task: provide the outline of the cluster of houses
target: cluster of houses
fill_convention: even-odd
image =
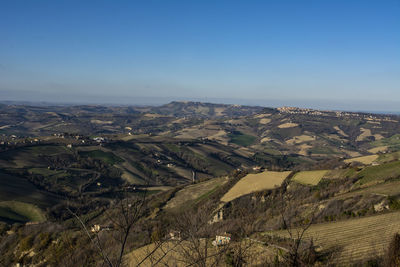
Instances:
[[[280,107],[276,109],[281,113],[294,114],[304,114],[308,115],[325,116],[333,116],[331,115],[338,117],[354,117],[366,119],[366,120],[370,121],[381,122],[379,121],[394,122],[399,122],[388,116],[378,116],[370,114],[366,114],[353,112],[339,111],[323,111],[305,108],[291,107]]]
[[[11,135],[9,136],[3,135],[1,138],[0,145],[5,146],[23,146],[27,144],[36,144],[40,142],[41,142],[41,140],[37,138],[33,138],[19,137],[15,135]]]
[[[113,229],[113,227],[111,226],[100,226],[99,224],[95,224],[91,227],[90,231],[93,233],[99,233],[101,231],[109,231]]]
[[[106,141],[106,138],[102,137],[94,137],[93,140],[94,141],[98,143],[102,143]]]
[[[215,246],[221,246],[229,244],[231,240],[231,235],[225,232],[226,233],[224,233],[220,235],[216,235],[215,240],[212,241],[212,245]]]
[[[212,241],[212,245],[215,246],[221,246],[229,244],[231,240],[231,234],[225,232],[225,233],[220,234],[215,236],[215,240]],[[98,224],[93,224],[95,225],[91,226],[90,230],[92,233],[97,234],[102,231],[109,231],[113,229],[113,227],[111,226],[102,226]],[[181,233],[180,231],[172,230],[168,233],[167,239],[172,240],[178,241],[182,240]]]
[[[217,247],[218,246],[228,245],[230,243],[231,239],[231,234],[225,232],[225,233],[220,234],[215,236],[215,240],[212,241],[212,245]],[[169,232],[168,237],[169,240],[176,240],[180,241],[181,239],[181,235],[180,231],[177,231],[173,230]]]
[[[277,110],[282,113],[295,114],[300,114],[315,115],[319,116],[328,115],[328,112],[325,112],[317,110],[305,108],[289,107],[281,107],[277,108]]]

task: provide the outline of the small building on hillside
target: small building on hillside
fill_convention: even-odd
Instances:
[[[101,143],[105,141],[106,139],[103,137],[95,137],[92,139],[98,143]]]
[[[96,224],[91,227],[91,232],[95,233],[99,233],[101,231],[111,231],[114,227],[110,225],[102,226],[101,226],[97,224]]]
[[[100,225],[96,224],[91,227],[91,232],[96,233],[100,232],[101,229]]]
[[[231,239],[231,235],[225,232],[226,233],[224,233],[220,235],[216,235],[216,237],[214,241],[212,241],[213,246],[217,246],[226,245],[230,243]]]
[[[172,240],[181,240],[181,235],[180,231],[171,230],[168,235],[169,239]]]
[[[255,166],[251,169],[253,169],[253,171],[259,171],[263,168],[260,166]]]
[[[212,219],[209,222],[209,224],[217,223],[218,222],[223,221],[224,217],[223,216],[223,209],[219,209],[214,215]]]

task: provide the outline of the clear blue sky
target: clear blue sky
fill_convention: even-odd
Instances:
[[[319,102],[336,108],[380,110],[400,108],[400,0],[353,1],[349,0],[238,1],[198,0],[174,1],[170,0],[116,1],[83,1],[0,0],[0,100],[89,101],[133,103],[139,99],[200,99],[225,102],[255,102],[268,105],[281,104],[307,105],[316,106]]]

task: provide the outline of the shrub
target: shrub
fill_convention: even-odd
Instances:
[[[6,231],[7,231],[9,230],[9,226],[5,223],[4,222],[0,222],[0,236],[6,233]]]
[[[51,240],[51,238],[50,233],[46,232],[39,234],[39,240],[40,240],[38,244],[37,243],[37,247],[38,251],[40,251],[46,248],[49,244]]]
[[[394,235],[389,245],[389,248],[388,248],[386,260],[387,260],[387,266],[393,267],[397,267],[400,266],[400,233],[399,235],[398,233]]]
[[[391,196],[389,197],[388,198],[389,204],[389,208],[393,210],[399,210],[400,208],[400,201]]]
[[[26,251],[32,248],[33,244],[33,236],[31,235],[29,235],[27,236],[20,241],[20,250],[22,251]]]

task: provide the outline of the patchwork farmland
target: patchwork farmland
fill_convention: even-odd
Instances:
[[[189,242],[199,242],[201,249],[209,248],[208,255],[218,250],[225,252],[215,257],[223,265],[235,265],[233,260],[244,256],[245,266],[277,265],[286,266],[285,252],[288,247],[287,239],[261,238],[261,233],[285,235],[282,214],[287,217],[293,228],[307,220],[314,208],[318,208],[306,237],[313,237],[318,247],[313,253],[316,257],[301,256],[315,259],[309,266],[345,265],[351,261],[372,258],[376,261],[387,259],[376,257],[383,254],[394,231],[399,231],[400,193],[400,131],[399,116],[291,108],[273,108],[182,102],[174,102],[160,107],[74,106],[35,107],[20,105],[0,104],[0,234],[0,266],[33,265],[91,266],[104,264],[103,259],[82,230],[80,222],[75,214],[82,220],[92,236],[99,236],[98,240],[113,263],[118,260],[113,256],[123,255],[126,266],[135,265],[155,249],[157,242],[163,243],[161,248],[140,265],[178,265],[188,259],[196,248],[187,249]],[[124,204],[129,214],[130,207],[142,207],[133,223],[124,251],[120,253],[118,237],[124,223]],[[212,246],[212,241],[229,234],[231,244],[223,248]],[[264,259],[256,262],[252,249]],[[331,248],[337,248],[337,254],[329,255]],[[253,173],[258,168],[272,171]],[[360,261],[353,264],[360,266],[365,263]],[[182,257],[185,249],[190,253]]]

